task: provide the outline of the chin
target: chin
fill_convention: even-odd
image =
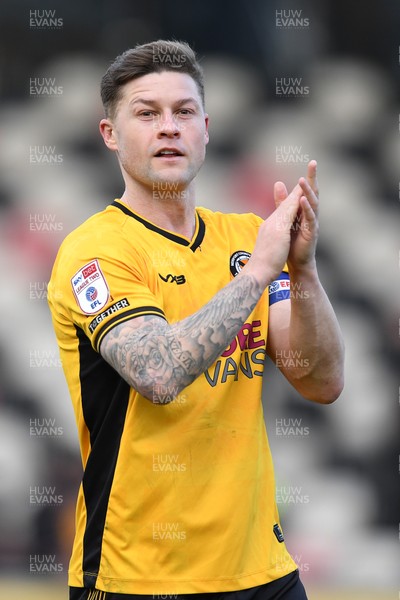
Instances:
[[[188,199],[189,195],[188,189],[189,182],[185,179],[174,176],[170,174],[163,175],[153,179],[152,185],[153,197],[154,199],[163,201],[184,200]]]

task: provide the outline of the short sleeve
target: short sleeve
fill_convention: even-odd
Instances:
[[[123,322],[139,316],[154,315],[165,318],[163,308],[157,295],[156,284],[148,270],[148,262],[145,256],[131,249],[127,250],[118,245],[119,256],[116,249],[106,248],[96,252],[88,253],[86,243],[82,249],[77,246],[70,250],[61,251],[55,264],[48,288],[49,304],[54,320],[67,325],[69,321],[84,331],[95,350],[99,351],[104,336],[114,327]]]

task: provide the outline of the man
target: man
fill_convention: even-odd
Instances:
[[[306,598],[295,564],[286,550],[274,498],[273,468],[263,419],[261,395],[263,364],[267,353],[273,360],[277,352],[301,351],[306,367],[281,369],[293,386],[306,398],[323,403],[335,401],[343,386],[343,346],[336,318],[319,281],[315,263],[318,205],[315,160],[309,163],[307,173],[289,195],[283,183],[275,184],[276,211],[264,222],[254,215],[226,215],[195,207],[194,179],[203,162],[208,138],[208,117],[204,109],[203,74],[188,44],[160,40],[134,48],[117,57],[102,79],[102,95],[106,116],[99,125],[106,146],[117,154],[126,187],[122,197],[81,225],[66,238],[59,251],[49,285],[49,302],[64,368],[76,414],[84,471],[77,504],[75,539],[69,573],[71,600],[176,597],[241,599]],[[288,270],[292,281],[309,293],[302,298],[288,298]]]

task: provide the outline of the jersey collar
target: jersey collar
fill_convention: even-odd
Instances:
[[[196,219],[196,225],[193,237],[190,241],[184,237],[159,227],[150,221],[147,220],[143,217],[134,212],[124,204],[116,199],[111,205],[119,209],[128,216],[132,217],[141,223],[147,228],[169,239],[174,242],[190,248],[194,253],[199,248],[204,238],[205,232],[205,223],[197,211],[195,211]]]

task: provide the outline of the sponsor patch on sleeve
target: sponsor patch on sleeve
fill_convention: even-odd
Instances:
[[[282,300],[289,299],[290,297],[290,279],[288,273],[282,272],[280,276],[270,284],[268,288],[269,296],[269,304],[271,305]]]
[[[78,305],[84,314],[94,314],[101,310],[107,303],[110,295],[109,289],[105,278],[101,270],[97,258],[88,263],[78,271],[75,274],[71,279],[72,289]]]

